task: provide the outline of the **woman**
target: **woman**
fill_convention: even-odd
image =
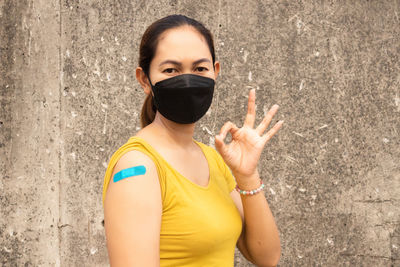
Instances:
[[[283,120],[276,123],[272,129],[264,134],[279,106],[275,104],[255,129],[255,91],[250,89],[247,113],[243,127],[239,128],[228,121],[215,138],[215,145],[218,151],[193,139],[195,124],[207,111],[211,103],[215,81],[220,70],[220,64],[215,58],[212,34],[201,24],[185,16],[173,15],[154,22],[143,35],[140,47],[139,66],[136,70],[136,77],[147,95],[141,114],[142,129],[115,152],[110,161],[104,178],[103,199],[106,237],[110,263],[114,266],[233,266],[235,244],[249,261],[259,266],[276,266],[280,257],[280,241],[276,225],[262,190],[264,186],[257,170],[257,164],[264,145],[282,127]],[[232,136],[232,142],[225,145],[224,140],[229,132]]]

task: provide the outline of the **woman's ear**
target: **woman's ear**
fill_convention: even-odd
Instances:
[[[139,82],[143,89],[146,95],[150,94],[151,90],[151,88],[149,80],[145,73],[141,67],[137,67],[136,70],[136,78],[138,82]]]
[[[214,66],[215,80],[216,80],[219,74],[220,70],[220,65],[219,61],[215,61]]]

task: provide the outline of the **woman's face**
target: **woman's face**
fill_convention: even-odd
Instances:
[[[204,37],[194,28],[190,26],[183,26],[171,29],[164,32],[159,39],[155,55],[150,65],[149,75],[153,85],[162,80],[181,74],[194,74],[204,76],[215,80],[219,71],[219,62],[214,62],[215,70],[213,66],[211,53]]]

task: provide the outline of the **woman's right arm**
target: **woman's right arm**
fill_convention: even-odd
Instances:
[[[120,158],[114,168],[113,173],[106,194],[104,202],[104,218],[109,260],[112,267],[127,266],[145,266],[151,267],[160,266],[159,247],[162,207],[161,193],[157,170],[153,161],[147,156],[139,151],[129,151]],[[145,174],[126,178],[113,183],[113,175],[123,169],[141,165],[145,166],[146,170]]]

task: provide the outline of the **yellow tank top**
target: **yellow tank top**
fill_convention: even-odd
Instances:
[[[236,244],[242,230],[242,223],[240,215],[230,195],[236,184],[234,177],[220,155],[215,149],[200,142],[195,141],[201,148],[208,162],[210,175],[209,184],[205,187],[196,184],[179,173],[151,146],[142,138],[133,136],[113,154],[110,160],[104,177],[103,194],[103,204],[109,182],[115,165],[121,156],[128,151],[137,150],[149,156],[155,164],[158,173],[162,197],[162,216],[160,238],[160,266],[188,267],[211,266],[219,267],[234,266],[234,252]]]

